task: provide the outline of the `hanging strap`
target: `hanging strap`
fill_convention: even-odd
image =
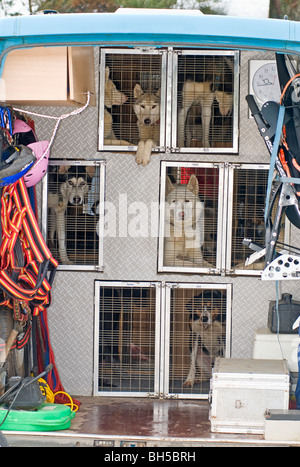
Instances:
[[[265,211],[264,215],[265,223],[267,222],[268,210],[270,195],[272,186],[273,176],[275,168],[276,160],[278,155],[279,145],[280,144],[283,125],[284,120],[285,108],[284,106],[280,105],[279,110],[276,130],[273,147],[271,154],[270,166],[268,176],[268,180],[266,198],[265,207]]]
[[[4,294],[3,304],[13,307],[14,300],[23,301],[30,304],[35,315],[51,304],[50,293],[58,263],[53,257],[44,240],[31,206],[24,180],[22,178],[13,184],[3,188],[1,204],[2,242],[0,250],[1,269],[0,274],[0,287]],[[22,248],[23,259],[18,251],[20,244]]]

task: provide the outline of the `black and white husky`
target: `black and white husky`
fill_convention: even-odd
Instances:
[[[54,245],[55,232],[57,237],[60,260],[62,264],[72,264],[72,262],[68,257],[66,246],[65,214],[67,209],[68,204],[75,206],[83,205],[91,184],[94,173],[94,166],[79,166],[57,166],[59,167],[49,166],[48,185],[49,230],[49,239],[51,244]]]

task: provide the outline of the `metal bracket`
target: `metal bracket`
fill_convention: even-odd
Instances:
[[[261,277],[262,280],[300,280],[300,256],[287,254],[282,254],[271,262],[264,270]]]
[[[291,185],[286,183],[283,183],[282,189],[280,194],[279,203],[280,206],[287,206],[296,205],[298,202],[295,194]]]
[[[249,266],[262,257],[266,254],[266,248],[263,248],[251,241],[253,240],[246,238],[244,238],[243,243],[243,245],[247,246],[250,249],[254,250],[254,254],[253,252],[247,259],[246,257],[245,266]]]

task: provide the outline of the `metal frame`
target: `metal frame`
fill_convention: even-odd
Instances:
[[[121,397],[145,397],[164,398],[193,399],[208,399],[208,393],[197,393],[196,392],[170,394],[169,390],[170,358],[170,334],[171,312],[171,290],[175,288],[182,289],[211,290],[213,289],[226,291],[226,349],[225,358],[231,357],[231,317],[232,295],[232,284],[206,283],[147,282],[128,281],[107,281],[95,280],[95,299],[94,303],[95,307],[94,322],[94,381],[93,396]],[[98,379],[99,377],[99,348],[100,340],[99,331],[100,319],[99,314],[101,291],[101,287],[126,287],[130,288],[149,287],[155,287],[156,291],[155,341],[155,360],[154,383],[154,393],[145,392],[109,391],[99,391]]]
[[[177,50],[173,52],[172,63],[172,73],[173,77],[172,84],[173,82],[171,101],[172,99],[172,132],[171,143],[172,151],[183,153],[200,153],[198,152],[225,154],[238,154],[238,142],[239,102],[239,51],[217,50],[186,50]],[[203,56],[234,56],[234,79],[233,84],[234,88],[233,107],[233,146],[230,148],[225,148],[219,147],[213,148],[203,147],[205,148],[185,147],[178,147],[177,140],[177,112],[178,94],[177,90],[178,86],[178,55]]]
[[[164,337],[162,351],[162,363],[161,361],[163,376],[162,391],[165,396],[170,398],[187,399],[208,399],[209,394],[185,393],[174,393],[170,394],[169,389],[170,361],[170,337],[171,299],[171,290],[175,288],[178,289],[198,289],[200,291],[204,289],[226,290],[226,346],[225,357],[230,359],[231,353],[231,315],[232,293],[232,284],[213,283],[186,283],[166,282],[165,293],[165,312],[163,316],[164,321],[162,322],[162,326]]]
[[[125,281],[107,281],[95,280],[95,296],[94,305],[95,309],[94,318],[94,381],[93,396],[109,396],[117,397],[121,396],[134,397],[158,397],[159,391],[160,372],[159,370],[161,350],[161,328],[160,324],[161,320],[161,282],[145,282],[133,281],[129,282]],[[155,347],[154,380],[154,393],[145,392],[111,391],[99,391],[98,379],[99,377],[99,348],[100,340],[99,331],[100,319],[99,314],[101,291],[101,287],[118,287],[137,288],[142,287],[147,288],[156,288],[155,323]]]
[[[162,57],[161,68],[161,97],[160,120],[160,145],[152,150],[155,152],[165,151],[165,133],[166,105],[167,59],[167,51],[160,49],[142,47],[140,48],[131,49],[121,48],[104,48],[100,49],[100,65],[99,70],[100,74],[99,83],[99,117],[98,150],[103,151],[102,150],[123,152],[130,151],[132,152],[138,150],[136,145],[125,146],[121,145],[104,145],[104,112],[105,108],[104,103],[105,79],[105,58],[106,54],[143,55],[158,55]]]
[[[258,171],[262,170],[267,171],[269,170],[269,164],[228,164],[228,206],[226,218],[227,218],[226,253],[226,274],[244,275],[251,276],[261,276],[264,268],[255,270],[239,268],[234,268],[231,266],[232,240],[233,210],[234,175],[235,171],[243,169],[248,170],[254,170]],[[285,216],[284,243],[288,243],[290,232],[290,223]]]
[[[160,204],[159,234],[158,245],[158,272],[194,273],[219,274],[225,266],[224,259],[224,252],[222,252],[222,245],[224,245],[226,238],[226,231],[223,226],[224,212],[224,203],[227,198],[227,187],[224,183],[224,163],[186,162],[180,161],[176,162],[162,161],[161,166]],[[165,214],[165,207],[166,177],[166,172],[168,167],[172,167],[179,168],[183,167],[190,168],[219,168],[219,181],[217,227],[216,261],[216,264],[211,267],[206,267],[164,266],[164,258]]]
[[[69,160],[65,159],[61,160],[57,159],[49,159],[49,165],[55,165],[92,166],[99,167],[99,215],[98,232],[99,240],[98,263],[94,265],[80,265],[72,264],[74,265],[59,264],[58,270],[99,271],[103,271],[104,263],[104,226],[105,218],[104,220],[105,208],[105,190],[106,168],[106,161],[102,160]],[[47,207],[48,190],[48,174],[42,179],[42,214],[41,218],[42,226],[42,233],[45,239],[47,238],[48,206]]]

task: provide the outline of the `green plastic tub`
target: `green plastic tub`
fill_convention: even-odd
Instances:
[[[75,416],[75,412],[71,411],[70,407],[61,404],[45,403],[40,406],[38,410],[31,411],[19,410],[11,410],[3,425],[1,425],[1,430],[26,431],[52,431],[68,429],[71,425],[71,421]],[[7,412],[8,411],[0,406],[0,425],[4,418]]]

